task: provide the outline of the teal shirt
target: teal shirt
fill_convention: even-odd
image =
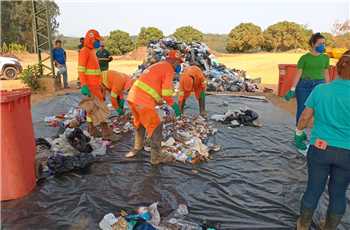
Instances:
[[[316,139],[318,138],[327,142],[329,146],[341,148],[350,150],[350,80],[337,79],[327,84],[319,84],[312,92],[305,103],[305,107],[313,109],[314,113],[314,125],[311,132],[310,144],[315,144]]]

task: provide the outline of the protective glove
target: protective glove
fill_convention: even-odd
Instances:
[[[117,114],[120,115],[124,115],[124,112],[122,108],[120,107],[117,109],[116,110]]]
[[[178,117],[181,115],[180,109],[178,104],[176,102],[172,105],[172,109],[173,108],[175,112],[175,116]]]
[[[86,85],[83,85],[80,90],[81,94],[85,95],[86,96],[91,96],[91,93],[89,89]]]
[[[284,99],[287,101],[290,101],[292,97],[293,99],[295,96],[295,89],[290,89],[292,90],[289,90],[285,96],[284,95]]]
[[[203,90],[200,94],[200,98],[203,100],[205,100],[206,95],[204,91]]]
[[[307,148],[307,144],[306,146],[305,142],[307,138],[306,133],[302,130],[300,130],[296,129],[295,132],[294,138],[296,147],[298,150],[299,151],[305,151]]]
[[[119,99],[118,101],[119,107],[123,109],[124,108],[125,100],[123,99]]]

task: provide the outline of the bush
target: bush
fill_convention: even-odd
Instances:
[[[27,47],[24,45],[16,43],[10,43],[8,46],[5,42],[1,45],[3,46],[0,46],[2,54],[3,53],[20,53],[25,52],[27,51]]]
[[[39,65],[28,65],[22,72],[20,75],[20,79],[28,86],[33,90],[31,91],[37,91],[40,89],[39,78],[41,78],[42,75],[41,74]]]

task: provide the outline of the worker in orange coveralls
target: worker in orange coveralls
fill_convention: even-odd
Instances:
[[[200,113],[203,117],[204,116],[206,115],[205,108],[205,93],[206,85],[207,83],[206,78],[202,71],[198,66],[193,65],[185,68],[183,72],[180,77],[179,96],[179,105],[181,113],[183,113],[186,100],[191,94],[193,91],[199,103],[199,107]]]
[[[134,118],[135,134],[135,141],[133,149],[125,157],[134,157],[143,149],[145,134],[147,131],[147,136],[151,138],[151,164],[156,165],[174,160],[173,157],[161,153],[162,129],[162,123],[157,111],[156,106],[166,103],[174,109],[176,116],[180,116],[180,111],[177,103],[174,102],[173,97],[173,78],[175,74],[175,70],[182,70],[178,68],[182,60],[178,52],[170,49],[165,60],[154,64],[147,68],[134,83],[129,92],[127,100]]]
[[[131,87],[134,81],[129,75],[119,72],[111,70],[107,70],[109,71],[105,71],[102,75],[102,87],[104,91],[108,91],[110,94],[110,99],[112,104],[114,108],[117,112],[119,116],[124,114],[124,105],[125,101],[124,98],[123,93],[129,90]]]
[[[102,91],[101,86],[101,73],[98,59],[96,55],[96,49],[100,48],[100,43],[101,37],[97,31],[91,28],[86,34],[84,41],[84,47],[79,51],[78,70],[81,87],[81,93],[86,96],[92,97],[96,97],[102,101],[104,100]],[[91,117],[87,113],[87,121],[89,134],[93,136],[97,136],[97,129],[93,125]],[[112,130],[108,126],[107,122],[102,122],[101,125],[102,133],[102,137],[107,137],[112,134]]]

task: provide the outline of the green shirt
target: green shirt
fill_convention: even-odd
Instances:
[[[110,58],[110,56],[111,56],[109,51],[105,49],[102,50],[100,49],[96,52],[96,56],[99,58]],[[101,71],[105,71],[108,70],[109,66],[109,64],[110,60],[99,60],[99,63]]]
[[[314,113],[314,125],[311,132],[310,144],[315,144],[316,139],[318,138],[327,142],[329,146],[331,146],[350,150],[350,80],[337,79],[329,83],[316,86],[305,103],[306,107],[313,109]]]
[[[329,68],[330,62],[330,61],[329,57],[325,54],[321,54],[317,56],[312,55],[311,53],[307,53],[302,56],[299,60],[297,64],[297,68],[301,70],[302,70],[302,74],[301,79],[306,80],[324,80],[325,76],[324,75],[324,71]]]

